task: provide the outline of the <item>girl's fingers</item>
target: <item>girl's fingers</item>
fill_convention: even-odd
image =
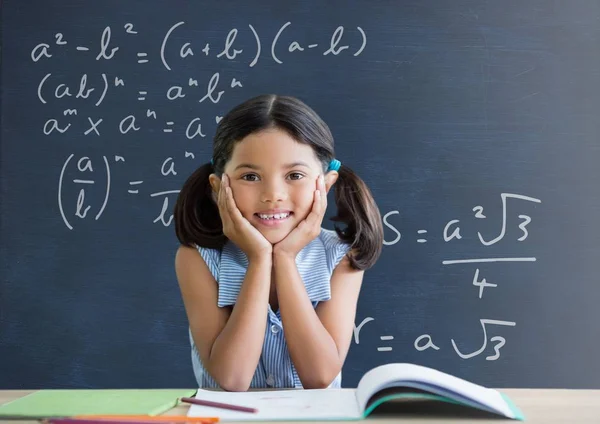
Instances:
[[[226,187],[226,194],[227,210],[231,219],[236,223],[240,223],[242,221],[243,217],[237,206],[233,197],[232,192],[230,187]]]
[[[324,177],[322,174],[320,178],[321,180],[321,185],[320,189],[321,201],[322,214],[324,214],[326,210],[327,204],[327,193],[325,185]]]
[[[223,174],[220,186],[219,193],[218,204],[222,222],[224,227],[228,227],[232,222],[236,227],[243,223],[243,216],[237,207],[229,184],[229,179],[227,175]]]
[[[324,213],[327,199],[325,186],[324,179],[323,175],[321,174],[318,179],[317,187],[317,191],[315,195],[316,199],[316,213],[321,217]]]
[[[225,208],[228,215],[228,219],[236,225],[243,225],[244,218],[237,206],[235,202],[231,188],[229,185],[229,181],[228,176],[224,175],[225,180],[224,197]]]
[[[315,204],[313,210],[315,214],[314,220],[316,225],[320,226],[324,215],[326,210],[327,202],[327,196],[325,184],[323,175],[320,175],[318,179],[317,188],[315,195]]]
[[[316,196],[318,197],[318,208],[317,212],[319,215],[323,215],[326,209],[327,196],[325,187],[324,176],[320,175],[318,178],[317,187],[317,192]]]
[[[223,174],[219,190],[218,201],[218,205],[222,221],[224,226],[230,221],[231,221],[228,209],[227,200],[227,191],[226,191],[228,184],[227,178],[226,174]]]
[[[314,191],[313,204],[311,211],[307,217],[306,222],[311,226],[316,225],[320,225],[322,218],[323,211],[322,210],[322,196],[321,194],[323,190],[319,189]]]
[[[222,177],[221,182],[219,187],[218,198],[218,206],[220,211],[223,212],[224,200],[224,177]]]

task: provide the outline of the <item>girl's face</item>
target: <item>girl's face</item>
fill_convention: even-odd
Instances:
[[[318,177],[322,172],[321,166],[309,145],[299,143],[282,130],[276,129],[269,129],[249,135],[235,145],[231,159],[225,166],[225,173],[229,176],[231,189],[237,206],[243,216],[264,235],[270,243],[275,244],[284,239],[311,211]]]

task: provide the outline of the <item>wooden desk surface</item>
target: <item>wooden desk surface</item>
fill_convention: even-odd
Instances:
[[[501,389],[501,391],[509,396],[523,412],[527,423],[536,424],[565,424],[569,423],[588,424],[600,424],[600,390],[572,390],[550,389]],[[519,422],[511,420],[504,420],[486,414],[474,413],[466,408],[458,408],[449,404],[433,411],[428,410],[426,415],[420,414],[416,411],[398,414],[396,409],[393,416],[391,410],[381,409],[368,418],[365,422],[396,423],[400,421],[409,424],[413,423],[442,422],[450,424],[463,423],[467,420],[481,424],[504,422]],[[33,392],[33,390],[0,390],[0,405],[16,399]],[[186,415],[189,405],[179,405],[163,415]],[[25,424],[29,421],[3,421],[2,424]]]

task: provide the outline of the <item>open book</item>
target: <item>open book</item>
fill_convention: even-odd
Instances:
[[[362,377],[356,389],[269,390],[242,392],[226,392],[199,389],[196,395],[198,399],[256,408],[258,413],[241,412],[205,406],[192,405],[187,416],[217,416],[223,421],[268,421],[313,420],[360,420],[367,417],[375,408],[383,403],[397,399],[408,400],[434,400],[463,405],[513,419],[524,420],[523,414],[519,410],[506,396],[495,390],[486,388],[428,367],[405,363],[392,363],[373,368]]]

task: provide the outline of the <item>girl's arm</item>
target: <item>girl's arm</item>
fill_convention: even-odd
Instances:
[[[249,388],[261,354],[267,318],[272,262],[271,255],[260,256],[250,261],[245,277],[234,308],[217,306],[218,294],[218,285],[198,251],[192,248],[182,246],[177,251],[175,263],[177,276],[193,339],[197,347],[203,364],[208,373],[212,376],[222,389],[230,391],[244,391]]]
[[[289,255],[280,255],[274,254],[273,259],[275,282],[284,331],[289,352],[304,388],[327,388],[342,369],[352,338],[357,303],[364,272],[351,268],[349,259],[345,255],[334,271],[331,280],[331,300],[320,303],[314,310],[293,257]]]

